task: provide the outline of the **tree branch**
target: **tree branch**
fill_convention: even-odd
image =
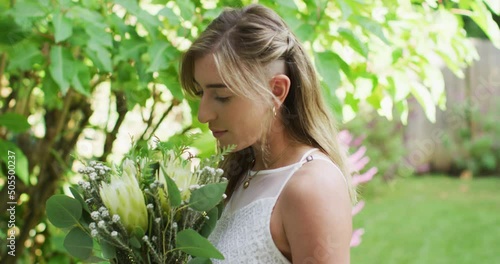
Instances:
[[[115,92],[116,104],[116,109],[118,113],[118,118],[114,126],[112,131],[108,133],[106,133],[105,145],[104,146],[103,154],[100,159],[104,162],[107,158],[107,157],[111,152],[113,144],[117,137],[117,134],[123,122],[128,111],[127,107],[126,106],[126,100],[124,96],[123,92]]]
[[[6,61],[6,57],[7,57],[6,53],[3,53],[0,58],[0,86],[2,82],[5,69]]]
[[[148,138],[151,138],[159,127],[160,125],[163,121],[168,115],[172,110],[174,106],[176,106],[180,104],[180,102],[174,99],[168,109],[164,112],[162,116],[156,125],[153,130],[150,134]]]

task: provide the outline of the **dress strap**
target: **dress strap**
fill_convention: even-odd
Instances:
[[[316,148],[314,148],[308,151],[302,156],[300,160],[302,164],[306,162],[308,162],[312,160],[313,160],[313,156],[309,154],[314,153],[312,152],[319,150]]]

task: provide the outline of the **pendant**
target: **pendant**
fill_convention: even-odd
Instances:
[[[246,180],[243,185],[243,186],[244,189],[248,188],[248,187],[250,183],[250,181],[248,180]]]

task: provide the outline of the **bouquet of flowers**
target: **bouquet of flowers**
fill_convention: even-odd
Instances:
[[[227,181],[222,175],[223,171],[218,168],[218,164],[229,150],[225,149],[220,153],[204,159],[198,159],[199,165],[192,165],[195,158],[182,147],[175,149],[159,142],[155,149],[148,147],[144,149],[134,148],[118,168],[112,169],[101,162],[91,161],[86,167],[78,170],[84,177],[77,188],[69,188],[74,198],[64,195],[55,195],[48,199],[46,206],[47,217],[55,227],[70,229],[65,238],[64,245],[68,252],[76,257],[90,261],[101,261],[105,260],[116,263],[211,263],[210,258],[223,259],[222,254],[206,239],[214,227],[220,213]]]

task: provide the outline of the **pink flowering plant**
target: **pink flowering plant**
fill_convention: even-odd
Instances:
[[[54,226],[69,230],[64,241],[64,246],[71,255],[87,261],[108,261],[115,263],[211,263],[210,258],[223,259],[223,255],[206,239],[214,227],[219,217],[227,183],[222,170],[218,168],[218,164],[230,149],[225,149],[209,158],[199,159],[191,155],[184,146],[177,148],[159,142],[155,148],[134,148],[118,167],[112,168],[100,162],[90,161],[87,166],[78,171],[84,177],[77,186],[69,188],[73,197],[62,195],[54,195],[47,201],[46,210],[48,218]],[[199,162],[197,166],[193,164],[195,160]]]

